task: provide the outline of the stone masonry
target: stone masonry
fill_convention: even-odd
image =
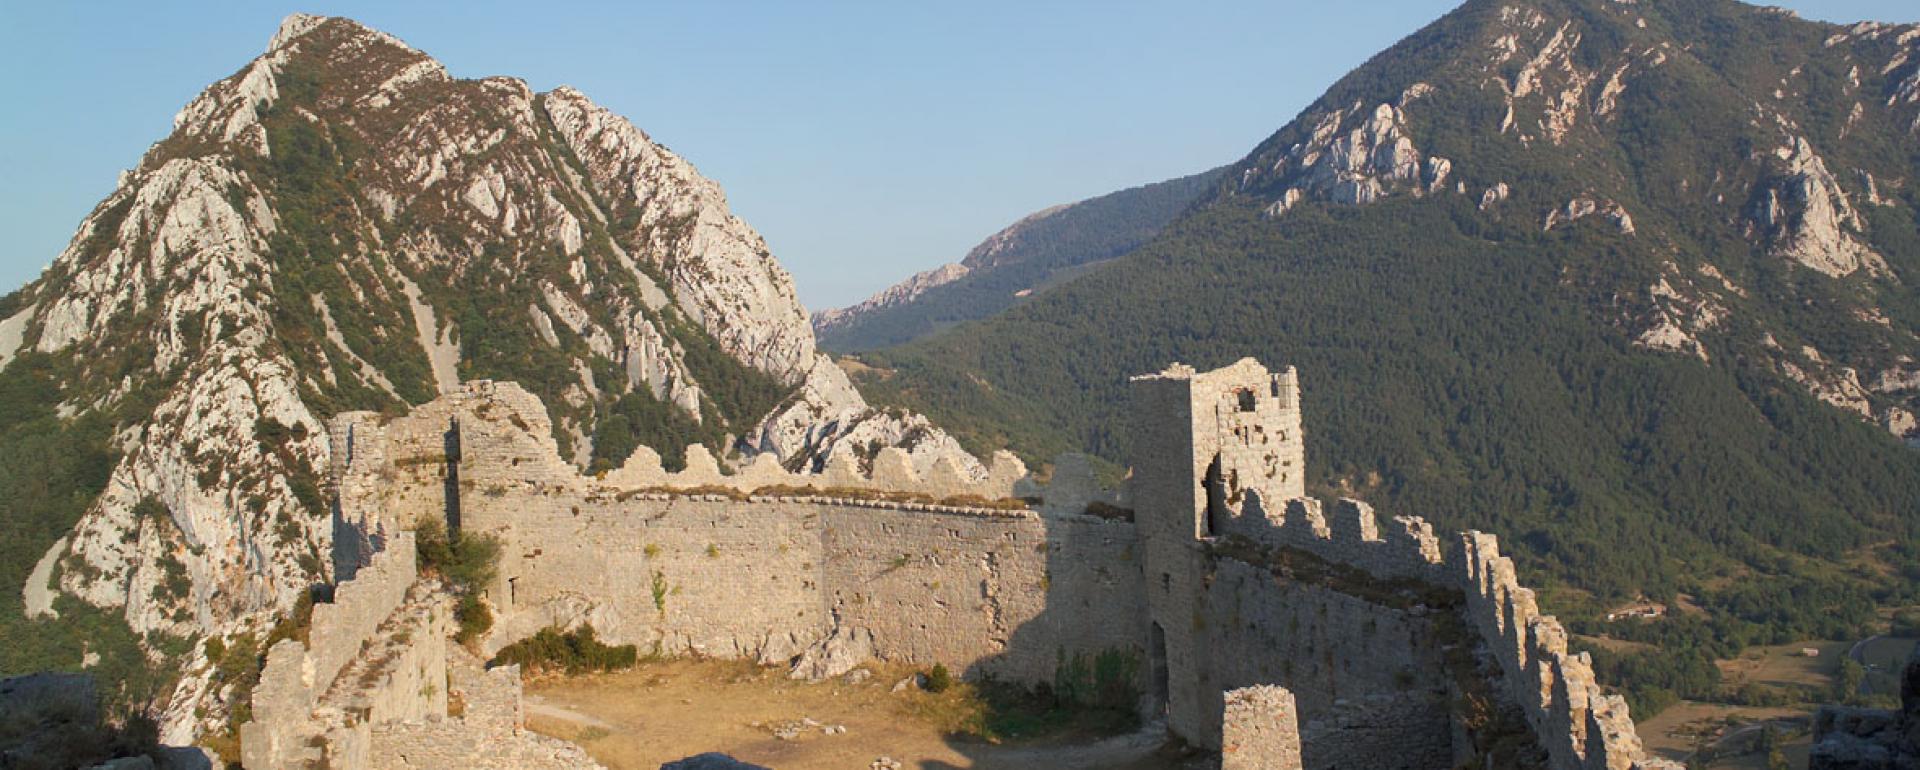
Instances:
[[[592,625],[604,639],[662,653],[750,658],[818,675],[870,657],[1022,682],[1048,682],[1063,662],[1113,652],[1138,660],[1143,714],[1191,743],[1221,749],[1228,768],[1429,768],[1502,763],[1570,770],[1649,768],[1623,701],[1595,684],[1589,660],[1567,653],[1565,629],[1538,609],[1493,536],[1472,532],[1443,537],[1419,517],[1395,517],[1383,525],[1365,502],[1306,498],[1299,375],[1247,360],[1207,373],[1179,365],[1133,380],[1136,458],[1125,490],[1100,490],[1086,462],[1064,457],[1048,484],[1038,484],[1005,452],[981,480],[938,465],[923,477],[898,450],[883,450],[864,464],[845,457],[816,474],[792,474],[766,459],[728,468],[700,447],[689,448],[686,469],[669,474],[646,448],[611,474],[587,478],[562,461],[539,400],[511,383],[475,382],[396,419],[349,412],[331,423],[341,572],[383,586],[392,551],[412,551],[408,531],[427,516],[503,540],[499,579],[483,593],[498,619],[482,648],[488,653],[548,626]],[[1467,702],[1492,702],[1539,746],[1530,759],[1492,756],[1494,722],[1463,720]],[[449,719],[373,723],[362,746],[405,737],[443,735]],[[267,745],[287,752],[301,720],[255,705]],[[268,701],[313,702],[288,676],[269,661]],[[473,666],[450,665],[448,680],[493,681]],[[518,731],[516,719],[490,721],[494,735]],[[304,651],[324,675],[333,653]],[[378,630],[363,621],[350,627],[368,641]]]
[[[1268,685],[1236,689],[1225,694],[1225,724],[1222,739],[1222,770],[1299,770],[1303,767],[1296,710],[1293,695],[1283,688]]]

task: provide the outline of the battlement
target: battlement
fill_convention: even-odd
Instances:
[[[1290,499],[1270,511],[1257,492],[1250,492],[1243,505],[1228,518],[1224,534],[1242,537],[1262,546],[1295,548],[1330,562],[1355,567],[1377,577],[1415,579],[1437,584],[1446,584],[1441,546],[1432,526],[1421,517],[1394,516],[1383,533],[1370,504],[1346,497],[1333,503],[1329,517],[1321,500],[1305,497]]]
[[[1595,680],[1590,655],[1568,653],[1568,633],[1555,617],[1540,613],[1533,590],[1520,586],[1512,560],[1500,554],[1496,536],[1471,530],[1458,535],[1450,560],[1454,580],[1467,591],[1467,616],[1494,652],[1514,697],[1557,768],[1624,770],[1631,768],[1678,768],[1669,762],[1646,758],[1624,699],[1601,688]]]
[[[336,512],[337,571],[346,578],[378,548],[380,537],[412,527],[421,516],[443,515],[456,527],[459,523],[458,499],[463,492],[497,495],[515,491],[546,495],[681,491],[695,495],[720,490],[743,495],[770,489],[824,493],[864,492],[878,498],[914,499],[919,504],[956,500],[987,502],[1011,499],[1016,493],[1039,498],[1046,489],[1033,483],[1023,463],[1009,451],[995,452],[982,476],[973,477],[944,457],[922,472],[904,449],[882,448],[864,464],[851,453],[836,454],[820,473],[790,472],[772,454],[760,454],[737,467],[728,467],[701,444],[686,447],[684,469],[665,471],[658,451],[642,445],[617,470],[589,476],[561,460],[546,410],[539,399],[513,383],[478,380],[391,420],[370,412],[344,412],[331,420],[332,480],[339,506]],[[1071,465],[1055,478],[1072,479],[1062,490],[1092,488],[1091,470]]]
[[[861,655],[1025,682],[1049,682],[1064,659],[1113,650],[1145,653],[1141,684],[1176,733],[1200,745],[1234,745],[1233,762],[1264,761],[1267,746],[1293,746],[1293,760],[1316,770],[1362,754],[1406,748],[1394,762],[1444,766],[1479,737],[1457,733],[1450,722],[1450,668],[1440,651],[1461,641],[1453,613],[1489,648],[1502,676],[1491,692],[1515,703],[1555,770],[1649,768],[1623,700],[1596,685],[1588,658],[1568,653],[1566,629],[1540,611],[1493,536],[1476,532],[1442,535],[1420,516],[1379,517],[1368,503],[1348,498],[1325,503],[1306,495],[1299,376],[1245,359],[1209,373],[1181,365],[1133,379],[1136,455],[1126,490],[1102,489],[1087,457],[1063,455],[1044,485],[1004,451],[977,478],[944,461],[923,469],[902,449],[838,455],[819,473],[793,473],[765,454],[731,469],[703,446],[689,446],[683,470],[666,472],[653,449],[639,448],[620,469],[590,477],[561,461],[543,405],[513,383],[473,382],[400,418],[347,413],[332,421],[337,547],[377,587],[392,568],[385,553],[412,548],[404,533],[426,515],[494,535],[504,544],[499,578],[482,592],[497,620],[482,648],[494,649],[547,627],[590,623],[607,639],[676,654],[752,658],[769,664],[836,657],[834,645],[860,639]],[[312,709],[316,695],[297,686],[340,674],[331,633],[318,631],[313,648],[276,646],[261,686]],[[1300,552],[1356,571],[1296,571],[1245,561],[1241,543]],[[1398,582],[1421,583],[1450,593],[1436,598]],[[327,676],[294,677],[302,665]]]
[[[745,492],[772,487],[869,490],[878,492],[914,494],[935,498],[972,497],[993,501],[1013,496],[1015,484],[1028,476],[1024,464],[1009,451],[996,452],[989,463],[986,477],[971,478],[947,458],[940,458],[924,476],[916,470],[907,451],[897,447],[881,448],[872,459],[870,469],[863,471],[853,455],[835,454],[820,473],[788,472],[772,454],[760,454],[737,469],[724,469],[705,445],[693,444],[685,448],[686,467],[674,473],[663,470],[659,454],[647,446],[639,447],[622,467],[592,482],[617,489],[673,488],[684,489],[719,487]]]
[[[271,646],[251,698],[253,719],[241,727],[247,767],[289,767],[312,761],[343,761],[363,753],[370,724],[446,712],[444,687],[436,696],[423,695],[423,684],[444,675],[444,640],[449,614],[422,604],[419,612],[403,612],[417,575],[413,533],[399,533],[350,580],[338,584],[332,602],[314,604],[306,642],[287,638]],[[368,646],[383,638],[392,655],[367,656]]]

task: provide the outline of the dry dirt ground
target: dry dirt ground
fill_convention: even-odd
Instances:
[[[713,750],[780,770],[859,770],[883,756],[899,761],[904,768],[1115,768],[1121,770],[1172,770],[1196,765],[1198,758],[1163,745],[1158,727],[1119,737],[1067,736],[1027,743],[993,745],[947,737],[973,708],[959,689],[940,694],[891,690],[911,670],[885,667],[864,683],[831,682],[810,684],[786,680],[784,672],[741,662],[674,660],[609,674],[541,679],[527,683],[528,726],[539,732],[580,743],[598,760],[614,770],[653,770],[665,762]]]

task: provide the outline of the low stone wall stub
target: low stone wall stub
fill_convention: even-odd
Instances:
[[[1283,688],[1274,686],[1254,686],[1229,691],[1225,695],[1225,712],[1222,745],[1222,770],[1303,770],[1303,764],[1298,717],[1292,694]]]

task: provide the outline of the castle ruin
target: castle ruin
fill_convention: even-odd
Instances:
[[[481,652],[490,654],[541,629],[589,623],[607,641],[665,653],[753,659],[815,677],[841,674],[867,658],[1027,683],[1052,682],[1060,668],[1103,656],[1135,662],[1132,675],[1148,722],[1221,754],[1225,768],[1446,768],[1463,765],[1622,770],[1669,766],[1644,757],[1625,703],[1595,684],[1590,662],[1567,648],[1567,632],[1541,612],[1492,535],[1472,531],[1443,537],[1419,517],[1378,518],[1355,499],[1324,504],[1306,495],[1300,384],[1293,369],[1273,373],[1250,358],[1209,373],[1178,365],[1134,379],[1133,475],[1119,490],[1100,489],[1084,461],[1062,461],[1044,486],[1034,481],[1011,454],[997,453],[983,478],[968,477],[945,463],[922,477],[897,449],[882,450],[864,464],[845,457],[818,474],[793,474],[766,458],[728,470],[700,446],[689,447],[685,470],[664,472],[657,455],[643,448],[622,469],[587,478],[559,458],[546,410],[531,394],[510,383],[481,382],[385,420],[370,413],[339,414],[331,425],[339,609],[317,608],[310,643],[282,642],[271,653],[244,737],[249,767],[364,758],[367,767],[423,767],[396,748],[404,739],[429,748],[504,743],[537,760],[517,766],[572,767],[588,761],[523,730],[517,712],[517,673],[482,670],[466,651],[445,643],[447,607],[417,583],[410,532],[426,516],[501,538],[504,547],[498,579],[484,591],[497,620]],[[471,690],[466,715],[447,716],[445,689]],[[338,649],[364,646],[391,651],[343,663]],[[501,704],[477,715],[475,700]]]

